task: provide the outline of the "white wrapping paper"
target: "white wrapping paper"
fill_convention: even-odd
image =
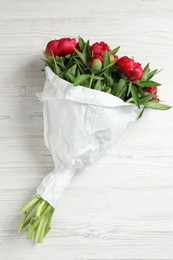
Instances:
[[[63,190],[68,187],[71,179],[76,172],[92,164],[117,140],[118,140],[124,131],[130,123],[136,120],[140,111],[134,104],[129,104],[124,102],[120,99],[110,94],[95,90],[80,86],[75,87],[70,83],[60,78],[53,73],[49,67],[46,67],[46,80],[43,92],[37,95],[43,103],[44,127],[44,135],[45,143],[53,157],[55,167],[53,172],[48,174],[37,188],[37,192],[41,197],[47,201],[56,209],[58,205],[58,200]]]

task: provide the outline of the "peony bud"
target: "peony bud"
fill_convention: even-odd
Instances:
[[[116,55],[111,54],[110,57],[110,63],[114,63],[113,62],[115,63],[118,59],[118,56]]]
[[[92,63],[91,67],[93,71],[97,71],[101,70],[102,66],[102,62],[98,59],[95,59]]]
[[[103,60],[103,58],[101,56],[97,55],[96,55],[90,59],[89,62],[88,66],[95,72],[99,71],[100,69],[101,71]]]

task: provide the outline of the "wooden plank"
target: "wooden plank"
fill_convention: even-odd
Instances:
[[[59,208],[53,220],[52,229],[46,239],[44,245],[36,245],[25,239],[24,235],[17,234],[17,228],[20,217],[16,215],[19,208],[35,193],[35,189],[45,175],[53,170],[53,160],[44,144],[43,128],[42,105],[34,94],[42,91],[45,78],[41,56],[47,41],[54,38],[80,35],[86,38],[90,38],[92,42],[104,40],[112,46],[122,45],[119,55],[133,56],[144,65],[150,60],[152,67],[164,68],[163,72],[155,78],[164,84],[159,89],[160,98],[171,104],[173,100],[172,74],[173,32],[173,0],[136,0],[132,1],[124,0],[110,1],[90,0],[85,1],[59,0],[45,1],[0,0],[0,21],[0,121],[0,202],[1,206],[0,223],[0,260],[58,260],[70,260],[157,259],[173,259],[173,209],[172,205],[173,197],[173,110],[163,112],[147,110],[142,119],[130,126],[127,132],[102,158],[89,168],[76,175],[59,203]]]

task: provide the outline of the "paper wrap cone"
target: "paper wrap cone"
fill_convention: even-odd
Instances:
[[[47,201],[56,209],[58,205],[58,200],[63,190],[68,187],[71,179],[76,172],[81,170],[85,167],[87,167],[94,163],[115,141],[119,140],[129,124],[130,123],[136,120],[140,112],[140,110],[133,104],[126,103],[119,98],[107,93],[80,86],[75,87],[70,83],[60,78],[52,72],[50,68],[46,66],[46,80],[44,89],[42,93],[37,95],[43,103],[44,127],[44,137],[46,145],[53,157],[55,167],[53,172],[48,174],[37,188],[37,192],[41,197]]]

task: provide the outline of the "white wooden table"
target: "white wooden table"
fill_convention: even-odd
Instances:
[[[173,97],[173,4],[173,0],[136,0],[132,1],[124,0],[80,0],[28,0],[0,0],[0,140],[0,260],[8,260],[57,260],[144,259],[173,259],[173,109],[165,112],[148,110],[142,119],[130,127],[122,139],[117,143],[94,165],[76,176],[62,198],[58,214],[54,216],[52,229],[43,244],[35,244],[25,239],[25,234],[17,235],[17,227],[19,223],[18,209],[34,194],[36,187],[44,176],[52,170],[53,166],[52,158],[44,145],[43,130],[42,104],[37,100],[35,93],[42,91],[45,78],[44,72],[41,71],[43,64],[40,58],[47,42],[53,38],[70,36],[90,38],[92,42],[104,40],[109,43],[111,47],[121,45],[120,55],[133,56],[144,65],[150,60],[152,68],[164,68],[163,72],[158,75],[155,79],[163,83],[159,91],[160,98],[172,105]]]

